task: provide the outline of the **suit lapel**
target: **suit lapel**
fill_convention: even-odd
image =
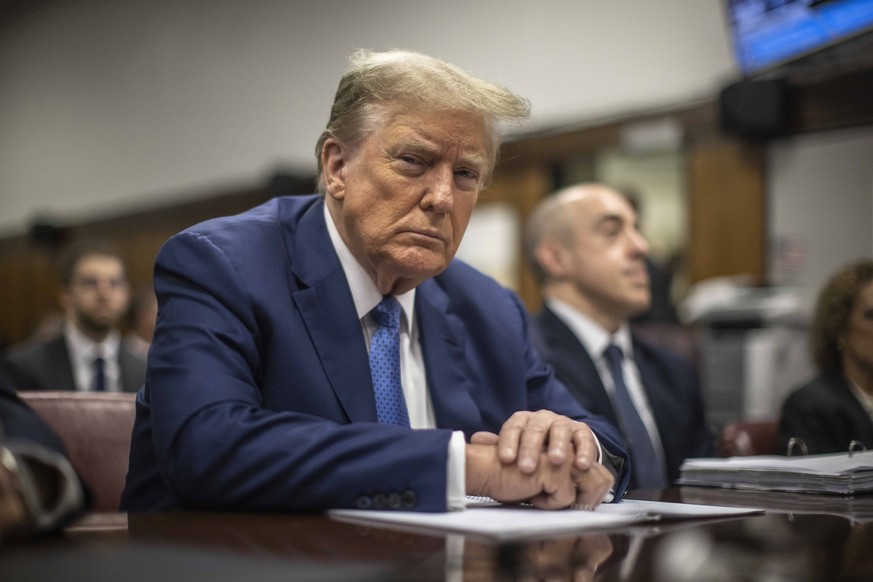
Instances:
[[[477,405],[472,396],[473,376],[469,372],[464,355],[466,336],[464,325],[459,318],[450,312],[448,297],[433,280],[427,280],[419,286],[416,293],[416,315],[429,390],[438,426],[463,431],[468,437],[482,426],[482,419]]]
[[[46,353],[48,362],[47,371],[48,383],[48,390],[77,390],[70,356],[64,335],[61,335],[46,345]]]
[[[640,378],[650,406],[655,419],[669,417],[669,410],[665,409],[662,396],[668,392],[668,387],[663,385],[659,371],[655,362],[648,356],[649,352],[638,342],[636,338],[633,339],[635,361],[640,374]]]
[[[291,259],[291,269],[299,288],[293,289],[291,295],[304,322],[328,379],[346,414],[352,422],[376,421],[377,419],[366,345],[347,280],[327,232],[323,214],[323,201],[311,206],[300,220],[296,233],[285,233],[286,243]],[[361,391],[361,378],[365,378],[370,391]]]
[[[617,421],[611,402],[592,358],[578,338],[566,324],[548,308],[544,308],[541,316],[543,338],[551,352],[555,355],[554,360],[560,379],[581,403],[590,410],[607,418],[615,426]]]

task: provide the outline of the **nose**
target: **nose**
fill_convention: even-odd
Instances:
[[[640,231],[635,228],[632,228],[630,234],[629,239],[631,248],[635,254],[642,256],[647,256],[649,253],[649,244],[647,240]]]
[[[438,166],[431,169],[431,178],[428,182],[422,201],[422,206],[427,210],[431,210],[438,213],[446,214],[452,211],[454,203],[454,172],[452,168],[442,167]]]

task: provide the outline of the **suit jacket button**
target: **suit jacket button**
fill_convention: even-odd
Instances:
[[[398,493],[391,493],[388,497],[388,507],[392,509],[399,509],[402,505],[402,496]]]
[[[382,509],[386,507],[387,503],[387,499],[385,495],[381,494],[377,494],[373,496],[373,504],[374,508],[378,509]]]
[[[356,505],[358,509],[369,509],[373,504],[373,499],[369,496],[363,495],[356,498]]]
[[[402,504],[403,508],[409,509],[415,507],[417,502],[417,498],[415,492],[411,490],[403,491],[402,498]]]

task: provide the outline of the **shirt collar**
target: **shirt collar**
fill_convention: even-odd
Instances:
[[[377,287],[369,275],[356,259],[343,240],[327,208],[327,204],[324,204],[324,214],[328,232],[330,239],[337,254],[349,285],[358,318],[362,319],[382,300],[382,296]],[[413,328],[414,306],[416,289],[395,297],[400,304],[405,318],[400,318],[402,326],[405,319],[408,332]]]
[[[547,298],[544,303],[567,325],[593,358],[601,357],[608,346],[612,343],[618,346],[622,351],[625,357],[633,357],[632,342],[628,324],[623,324],[615,334],[611,334],[594,320],[562,300],[554,298]]]
[[[68,348],[74,358],[82,360],[91,361],[99,354],[105,359],[114,359],[119,351],[121,338],[118,331],[112,329],[103,342],[95,342],[82,333],[74,324],[66,321],[64,331]]]

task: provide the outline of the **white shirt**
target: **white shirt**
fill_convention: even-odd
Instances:
[[[104,341],[99,343],[94,342],[77,329],[73,324],[68,321],[65,325],[64,334],[77,391],[92,391],[94,379],[94,360],[99,356],[104,359],[105,388],[107,392],[122,392],[119,358],[119,352],[121,341],[120,334],[116,331],[111,331]]]
[[[610,400],[614,400],[615,385],[604,352],[610,344],[614,344],[622,350],[623,355],[622,370],[631,400],[645,427],[652,441],[661,466],[666,467],[663,448],[654,418],[643,385],[640,373],[634,359],[632,342],[628,325],[623,325],[613,336],[591,318],[559,299],[547,299],[546,304],[570,329],[583,345],[593,361]]]
[[[410,421],[412,429],[436,429],[436,421],[427,383],[417,324],[414,315],[415,289],[396,297],[402,308],[400,328],[400,355],[401,381]],[[356,311],[361,323],[368,349],[377,325],[369,313],[382,299],[382,295],[371,278],[355,258],[342,239],[325,204],[324,213],[328,232],[349,284]],[[453,431],[449,444],[447,467],[447,501],[449,509],[461,509],[465,507],[465,439],[462,431]]]

